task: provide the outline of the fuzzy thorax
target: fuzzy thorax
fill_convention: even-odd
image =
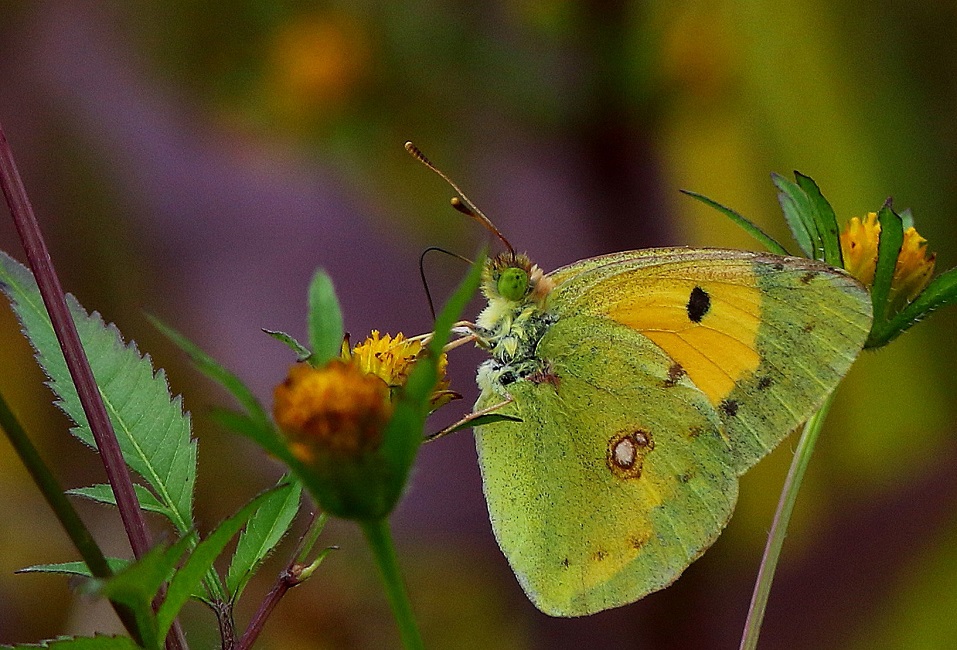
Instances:
[[[483,273],[482,291],[489,303],[481,313],[476,322],[479,345],[488,350],[494,359],[505,364],[533,357],[535,348],[550,319],[546,316],[548,297],[555,284],[537,265],[533,265],[525,255],[504,254],[487,260]]]

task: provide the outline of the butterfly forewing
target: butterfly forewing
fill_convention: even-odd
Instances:
[[[715,249],[659,249],[596,258],[562,269],[554,274],[562,279],[553,293],[554,308],[560,317],[587,314],[612,319],[648,336],[675,361],[674,372],[684,373],[705,393],[724,422],[737,472],[743,473],[814,412],[842,378],[862,347],[871,323],[871,300],[861,284],[844,272],[812,260]]]

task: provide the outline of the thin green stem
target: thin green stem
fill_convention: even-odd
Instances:
[[[295,555],[294,563],[304,565],[307,559],[324,528],[325,525],[328,520],[328,515],[324,512],[313,515],[305,533],[303,535]]]
[[[759,570],[739,650],[755,650],[766,608],[771,586],[780,556],[787,529],[800,487],[818,437],[833,399],[833,392],[820,408],[805,424],[783,487]]]
[[[108,578],[113,575],[100,548],[69,500],[65,496],[62,488],[42,458],[2,395],[0,393],[0,427],[5,433],[10,443],[63,528],[86,563],[92,575],[99,578]],[[136,640],[141,641],[142,637],[137,627],[134,614],[126,606],[110,601],[126,629]]]
[[[387,517],[375,520],[363,521],[360,524],[377,562],[389,602],[398,626],[403,645],[406,650],[420,650],[424,648],[400,572]]]

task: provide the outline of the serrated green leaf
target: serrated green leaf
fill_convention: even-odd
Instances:
[[[892,318],[885,328],[878,332],[873,341],[869,340],[867,347],[879,347],[889,342],[936,310],[947,305],[957,304],[957,268],[953,268],[937,276],[917,298],[906,306],[902,311]]]
[[[758,226],[739,213],[701,194],[686,190],[681,190],[681,192],[691,197],[700,201],[724,214],[737,224],[766,248],[770,252],[779,255],[787,256],[789,253],[786,248],[766,233]]]
[[[113,426],[126,463],[150,485],[160,500],[173,513],[173,523],[182,534],[192,526],[192,506],[196,469],[196,443],[191,437],[189,417],[183,411],[180,397],[171,397],[163,369],[154,371],[149,355],[141,356],[134,343],[125,344],[115,326],[105,324],[97,312],[89,314],[68,294],[67,301]],[[0,252],[0,282],[37,354],[38,361],[50,379],[49,384],[59,398],[57,403],[77,425],[71,432],[93,448],[95,443],[84,412],[32,274],[26,268],[4,253]]]
[[[182,607],[198,587],[227,543],[236,535],[260,504],[274,492],[273,488],[257,496],[232,516],[223,521],[214,531],[197,545],[184,564],[175,574],[170,582],[165,599],[156,615],[159,638],[165,638],[174,620]]]
[[[92,486],[67,490],[65,494],[85,498],[99,503],[116,506],[116,500],[110,484],[97,484]],[[173,520],[173,513],[163,504],[157,498],[153,493],[143,486],[134,483],[134,490],[141,508],[145,511],[157,513]]]
[[[308,323],[309,341],[313,351],[308,361],[315,366],[321,366],[340,353],[344,332],[343,320],[340,307],[330,278],[322,269],[318,269],[310,284],[308,295]]]
[[[62,637],[34,644],[1,645],[0,648],[7,650],[34,650],[38,649],[59,650],[133,650],[142,649],[131,638],[120,636],[98,636],[92,637]]]
[[[264,559],[269,555],[287,533],[299,509],[302,488],[298,480],[285,476],[280,482],[280,486],[264,500],[243,530],[229,567],[226,582],[226,586],[230,599],[235,602],[240,596],[248,581],[255,573]]]
[[[312,355],[311,351],[300,343],[292,336],[284,332],[270,330],[263,328],[263,332],[286,345],[295,353],[298,361],[305,361]]]
[[[778,189],[778,199],[786,221],[797,243],[806,256],[812,259],[819,259],[818,248],[820,239],[812,213],[811,201],[803,190],[795,183],[777,174],[772,174],[772,181]]]
[[[35,565],[23,568],[15,572],[16,574],[39,573],[46,573],[72,575],[87,577],[93,577],[86,563],[82,561]],[[109,568],[113,573],[117,573],[125,569],[132,562],[124,558],[106,558]]]
[[[815,181],[809,177],[795,171],[795,178],[798,186],[803,190],[809,201],[811,208],[811,217],[814,219],[819,240],[819,245],[823,251],[823,261],[835,267],[843,268],[843,258],[840,243],[838,226],[835,212],[830,204],[823,195]]]
[[[176,330],[154,316],[147,315],[152,324],[188,355],[198,370],[225,388],[250,415],[258,421],[264,423],[270,423],[269,416],[251,390],[234,374],[219,363],[195,344]]]

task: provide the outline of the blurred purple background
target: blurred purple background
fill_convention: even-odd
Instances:
[[[372,330],[427,332],[431,322],[417,267],[420,251],[434,244],[471,256],[485,233],[447,207],[450,190],[401,149],[410,138],[462,186],[511,240],[547,270],[598,253],[657,245],[755,246],[723,218],[678,195],[679,187],[700,191],[753,217],[782,240],[785,236],[768,173],[796,168],[816,179],[843,219],[877,209],[888,194],[913,213],[942,270],[957,264],[955,212],[956,5],[906,7],[893,3],[691,2],[669,7],[625,2],[385,3],[366,6],[301,2],[113,3],[54,1],[0,4],[0,116],[65,286],[151,354],[193,414],[199,446],[198,524],[205,531],[274,479],[280,470],[249,443],[216,428],[204,413],[229,399],[203,380],[142,316],[152,312],[184,332],[246,381],[266,403],[293,359],[261,326],[304,337],[306,286],[317,265],[332,274],[354,341]],[[948,647],[957,631],[957,557],[954,314],[945,311],[888,349],[862,358],[843,387],[801,496],[764,627],[762,648]],[[461,433],[422,449],[409,492],[394,519],[412,595],[430,648],[716,648],[736,645],[772,512],[790,456],[791,440],[744,479],[738,512],[721,540],[672,587],[630,606],[584,619],[549,619],[528,604],[491,536],[470,434]],[[4,441],[0,460],[0,642],[27,642],[62,634],[114,629],[112,619],[57,578],[11,575],[24,565],[71,559],[74,555]],[[370,560],[351,526],[333,524],[323,538],[343,548],[281,605],[262,640],[263,648],[389,648],[398,642]],[[68,437],[8,309],[0,309],[0,386],[69,487],[102,480],[94,456]],[[437,255],[426,259],[433,296],[446,296],[463,272],[461,263]],[[461,350],[451,360],[453,386],[472,404],[478,351]],[[113,553],[125,552],[114,511],[87,507],[83,511]],[[282,550],[251,588],[238,617],[244,622],[286,557]],[[204,647],[213,618],[198,605],[184,617],[195,647]],[[0,218],[0,248],[23,258],[10,220]],[[441,411],[436,429],[456,417]]]

